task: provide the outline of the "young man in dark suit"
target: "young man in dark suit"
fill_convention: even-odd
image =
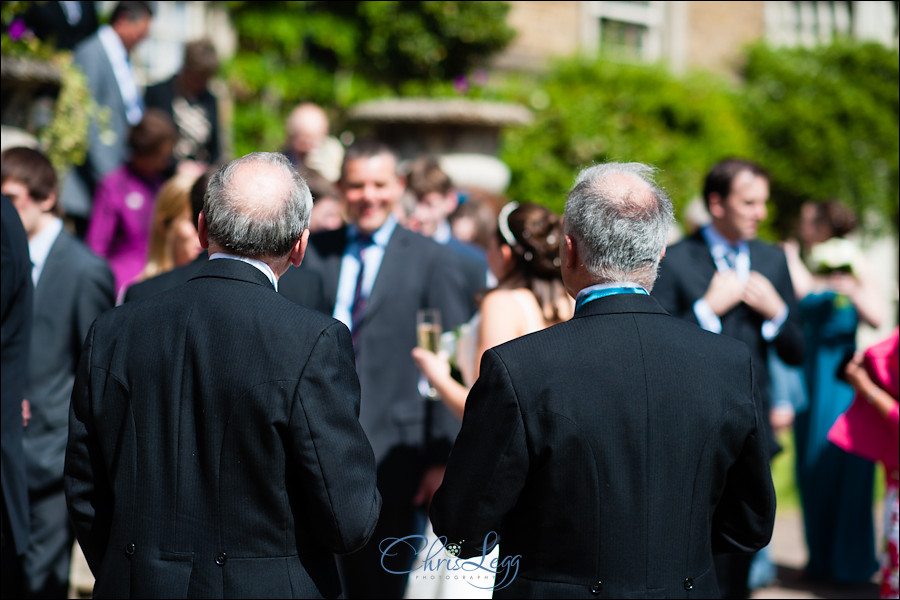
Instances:
[[[468,318],[463,279],[446,247],[398,225],[393,214],[405,183],[397,173],[398,159],[390,148],[381,143],[363,140],[347,148],[338,184],[350,225],[310,236],[308,266],[321,273],[333,314],[351,328],[356,352],[356,364],[362,390],[361,422],[373,446],[378,466],[378,484],[385,501],[378,527],[370,543],[361,552],[341,558],[342,577],[348,597],[402,597],[415,552],[403,552],[399,556],[383,557],[380,548],[383,540],[423,533],[426,518],[422,510],[440,483],[446,459],[460,423],[441,403],[424,398],[419,391],[420,374],[410,354],[416,343],[416,310],[433,307],[440,310],[444,329],[452,329]]]
[[[740,340],[749,347],[760,384],[766,428],[773,457],[779,449],[769,417],[771,406],[769,395],[767,351],[772,346],[784,362],[790,365],[803,364],[804,339],[796,308],[796,300],[784,252],[779,248],[756,239],[759,227],[768,214],[766,204],[769,197],[769,176],[762,167],[751,161],[731,158],[717,163],[706,176],[703,194],[712,222],[693,235],[673,245],[662,262],[653,295],[671,314],[713,332]],[[749,594],[747,582],[751,559],[745,555],[716,557],[723,597],[746,598]]]
[[[31,518],[31,540],[24,560],[26,597],[64,597],[68,594],[70,561],[75,536],[68,518],[63,487],[63,471],[67,433],[67,420],[75,373],[84,339],[93,320],[114,305],[114,278],[107,264],[63,228],[63,222],[57,215],[57,179],[50,161],[37,150],[19,147],[4,150],[0,170],[0,189],[13,201],[28,235],[34,287],[34,319],[25,393],[28,417],[24,433],[25,462],[27,469]]]
[[[671,200],[651,180],[652,169],[640,164],[609,163],[583,170],[569,195],[565,211],[565,241],[560,250],[564,285],[577,302],[574,319],[487,350],[483,357],[479,377],[468,398],[463,423],[430,513],[436,534],[448,540],[447,550],[464,558],[486,553],[499,534],[502,571],[497,576],[493,597],[718,597],[712,552],[755,550],[769,542],[774,522],[775,501],[756,377],[747,348],[729,338],[712,335],[668,315],[648,293],[654,282],[672,218]]]
[[[296,304],[276,293],[280,276],[304,259],[312,200],[306,184],[280,153],[254,153],[229,163],[212,177],[199,223],[200,241],[211,257],[197,276],[170,292],[123,305],[99,317],[88,335],[73,395],[66,465],[66,495],[78,538],[96,580],[95,595],[114,597],[337,597],[341,591],[333,554],[353,551],[367,543],[377,521],[380,505],[372,450],[359,423],[359,387],[348,328],[332,318]]]

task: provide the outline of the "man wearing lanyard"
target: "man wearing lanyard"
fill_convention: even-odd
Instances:
[[[769,176],[762,167],[750,161],[732,158],[719,162],[708,173],[704,187],[704,198],[712,220],[711,224],[669,248],[653,292],[660,304],[673,315],[697,324],[709,331],[738,339],[748,346],[752,354],[766,414],[770,408],[768,385],[767,352],[771,345],[786,364],[797,365],[802,363],[804,348],[803,331],[797,319],[796,301],[784,253],[779,248],[756,239],[759,227],[767,215],[766,203],[769,196]],[[720,583],[724,597],[747,597],[747,574],[749,563],[745,555],[718,559]],[[766,427],[773,456],[779,449],[768,418]]]
[[[712,557],[713,552],[750,552],[767,544],[774,524],[775,501],[768,461],[768,447],[754,371],[747,347],[724,336],[716,336],[668,315],[648,291],[652,289],[672,218],[671,200],[651,179],[653,168],[637,163],[610,163],[583,170],[569,195],[565,211],[565,241],[560,250],[563,283],[577,303],[574,319],[490,349],[483,355],[479,377],[468,397],[462,427],[430,513],[435,533],[448,539],[447,551],[463,558],[487,553],[499,535],[501,572],[495,577],[494,598],[602,595],[606,597],[719,597]]]

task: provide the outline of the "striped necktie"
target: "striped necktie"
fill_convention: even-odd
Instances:
[[[360,266],[355,288],[352,306],[351,307],[351,335],[354,349],[358,357],[358,341],[359,335],[364,319],[365,310],[368,298],[364,290],[365,264],[365,253],[373,243],[371,236],[361,236],[357,240],[358,249],[357,256]]]

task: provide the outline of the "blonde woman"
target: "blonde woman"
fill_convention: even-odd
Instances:
[[[560,217],[538,204],[510,202],[504,206],[498,218],[498,227],[488,246],[488,263],[499,284],[485,295],[477,312],[457,342],[457,362],[464,384],[453,379],[448,358],[417,347],[411,352],[415,362],[442,400],[458,418],[462,418],[469,389],[477,378],[480,359],[484,351],[494,346],[571,318],[575,305],[564,289],[560,273],[559,244],[562,237]]]
[[[201,252],[196,226],[192,221],[190,201],[190,189],[198,177],[188,174],[177,174],[165,182],[156,198],[147,264],[137,280],[141,281],[150,278],[192,261]]]

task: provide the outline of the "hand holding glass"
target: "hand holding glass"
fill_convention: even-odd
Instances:
[[[436,309],[421,309],[417,311],[417,347],[436,353],[440,350],[440,340],[442,331],[440,310]],[[437,394],[436,390],[428,384],[427,378],[421,377],[419,384],[419,389],[423,396],[432,399],[436,398]]]

